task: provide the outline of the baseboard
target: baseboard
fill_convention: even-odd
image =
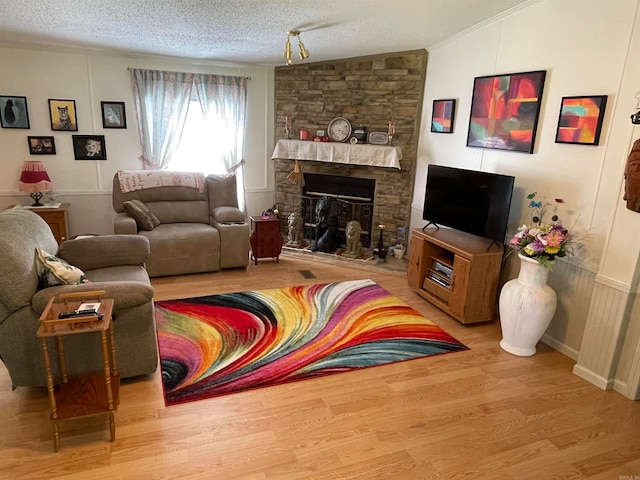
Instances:
[[[579,365],[575,365],[573,369],[573,373],[603,390],[609,390],[613,388],[614,382],[613,380],[609,380]]]
[[[616,380],[613,381],[613,390],[625,396],[627,395],[628,391],[628,383],[616,379]]]
[[[541,341],[556,350],[570,358],[577,361],[580,352],[572,348],[550,336],[546,334],[544,334]]]

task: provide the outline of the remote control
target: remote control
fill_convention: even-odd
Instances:
[[[92,315],[97,315],[97,312],[94,310],[79,310],[81,311],[76,311],[62,312],[58,315],[58,319],[61,319],[77,317]]]

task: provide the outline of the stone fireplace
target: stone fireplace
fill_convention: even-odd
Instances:
[[[320,155],[316,158],[274,153],[275,201],[280,213],[282,235],[287,235],[287,218],[290,213],[304,209],[305,223],[315,224],[313,199],[307,192],[319,190],[311,183],[306,188],[291,182],[287,178],[294,168],[294,160],[298,158],[301,170],[309,182],[315,181],[313,175],[332,176],[343,179],[365,179],[373,182],[373,202],[363,201],[355,206],[346,198],[338,202],[345,218],[339,222],[346,223],[351,215],[363,215],[368,226],[361,224],[368,233],[366,240],[363,234],[363,246],[368,247],[378,242],[378,225],[384,224],[383,237],[385,246],[395,245],[398,237],[398,229],[409,227],[426,68],[427,54],[423,49],[362,57],[280,67],[275,68],[275,105],[276,139],[285,138],[285,118],[289,116],[291,123],[290,138],[298,138],[300,129],[309,130],[313,135],[319,130],[325,131],[332,119],[339,116],[346,117],[354,128],[362,124],[369,131],[387,131],[389,120],[394,119],[395,125],[394,146],[398,148],[401,158],[399,165],[379,165],[375,160],[379,151],[389,147],[371,146],[373,154],[370,158],[359,153],[367,151],[362,145],[352,145],[358,149],[358,163],[343,163],[342,158],[330,158]],[[336,180],[337,192],[324,192],[349,197],[354,195]],[[325,147],[337,150],[350,147],[348,143],[340,144],[329,142]],[[292,142],[312,144],[325,142]],[[314,239],[308,230],[305,236]]]
[[[413,175],[401,169],[403,155],[400,147],[338,144],[280,140],[273,153],[276,175],[276,204],[279,208],[283,235],[287,234],[287,216],[294,211],[300,213],[304,219],[306,240],[315,239],[316,216],[315,207],[321,197],[328,196],[333,199],[333,215],[337,216],[341,244],[345,242],[344,233],[347,222],[357,219],[363,230],[361,240],[365,249],[370,249],[377,245],[380,224],[384,224],[384,246],[396,245],[398,228],[407,229],[409,221],[411,192],[413,184]],[[288,177],[294,165],[292,159],[298,159],[304,179],[304,186],[290,182]]]

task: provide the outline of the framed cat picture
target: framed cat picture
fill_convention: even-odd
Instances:
[[[48,99],[49,105],[51,128],[54,131],[78,131],[75,100]]]
[[[27,137],[29,148],[29,153],[32,155],[56,155],[55,141],[53,136],[29,136]]]
[[[72,135],[72,140],[74,152],[75,160],[106,160],[107,158],[105,140],[105,135]]]
[[[103,128],[120,128],[127,129],[125,107],[125,102],[105,101],[101,101],[102,118]]]
[[[29,129],[30,128],[26,97],[22,96],[8,96],[0,95],[0,126],[3,128]]]

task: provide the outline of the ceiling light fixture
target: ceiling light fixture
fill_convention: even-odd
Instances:
[[[299,54],[300,59],[303,60],[307,59],[309,57],[309,53],[302,42],[300,36],[300,30],[291,30],[287,32],[287,40],[285,46],[284,59],[285,57],[287,65],[292,65],[292,55],[290,39],[293,36],[298,38]]]

